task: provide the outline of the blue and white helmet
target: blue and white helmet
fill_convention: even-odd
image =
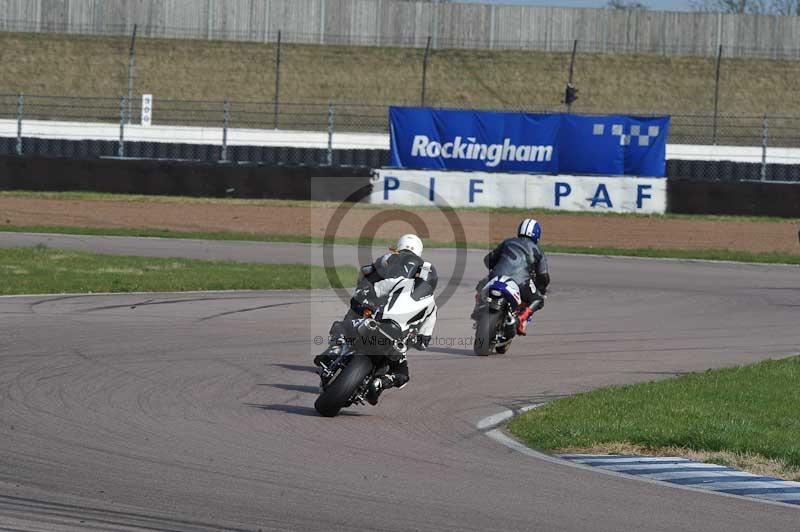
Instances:
[[[532,239],[534,243],[538,243],[542,233],[541,225],[537,220],[533,219],[525,219],[521,221],[518,227],[518,235],[528,237]]]

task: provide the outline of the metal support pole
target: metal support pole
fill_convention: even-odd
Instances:
[[[212,32],[214,20],[213,19],[213,0],[207,0],[206,4],[207,24],[207,29],[206,36],[207,40],[212,40]]]
[[[334,120],[335,108],[333,104],[329,102],[328,111],[328,138],[327,153],[326,162],[328,166],[332,166],[333,160],[333,142],[332,144],[334,129]]]
[[[123,95],[120,99],[120,134],[118,146],[118,157],[122,158],[125,156],[124,147],[124,131],[125,127],[126,107],[126,99]]]
[[[439,38],[438,40],[439,32],[439,26],[440,10],[441,0],[433,0],[433,4],[432,8],[434,12],[433,15],[433,24],[432,33],[434,38],[433,43],[434,47],[439,47]]]
[[[279,29],[277,39],[276,57],[275,76],[274,105],[274,129],[278,129],[279,125],[279,100],[280,78],[281,52],[281,31]]]
[[[578,41],[576,38],[573,43],[573,47],[571,56],[569,69],[568,76],[568,86],[573,87],[572,81],[573,83],[574,66]],[[571,112],[571,108],[572,102],[565,101],[566,108],[566,112],[569,113]]]
[[[422,86],[421,89],[421,107],[425,107],[426,93],[426,83],[428,63],[431,44],[431,36],[428,36],[423,58]]]
[[[135,48],[138,25],[136,23],[133,30],[129,52],[128,79],[128,123],[132,124],[132,113],[133,91],[135,71],[135,65],[136,55]]]
[[[221,158],[222,162],[227,162],[228,159],[227,155],[228,141],[228,133],[230,114],[229,100],[226,98],[224,102],[223,113],[223,130],[222,149]]]
[[[489,49],[493,49],[495,46],[495,14],[496,6],[497,5],[493,4],[489,6],[490,11],[489,30]]]
[[[325,42],[326,13],[326,0],[320,0],[320,29],[319,44],[324,44]]]
[[[720,43],[718,50],[716,65],[715,83],[714,102],[713,128],[712,133],[712,144],[716,145],[718,122],[718,108],[719,98],[720,76],[721,66],[722,46]]]
[[[19,94],[18,98],[17,113],[17,132],[16,153],[19,157],[23,154],[22,131],[22,126],[24,110],[24,94]]]
[[[768,118],[766,113],[763,118],[763,125],[762,148],[762,153],[761,176],[761,181],[765,181],[766,179],[767,162],[766,162],[768,142]]]

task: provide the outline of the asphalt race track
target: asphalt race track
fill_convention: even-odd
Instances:
[[[510,354],[479,359],[471,354],[469,312],[482,254],[475,252],[453,298],[440,311],[436,345],[429,351],[410,355],[412,380],[407,388],[386,393],[378,407],[353,408],[333,420],[319,417],[312,408],[318,381],[310,364],[315,336],[325,336],[329,323],[343,312],[343,305],[331,291],[40,297],[0,298],[0,530],[339,530],[748,531],[798,531],[798,509],[620,478],[531,458],[496,443],[477,430],[475,422],[491,413],[602,386],[647,380],[796,353],[800,344],[800,268],[558,255],[550,257],[554,288],[529,337],[517,340]],[[77,237],[73,240],[20,235],[33,242],[47,238],[50,246],[68,245],[120,253],[165,247],[154,254],[320,262],[317,246],[214,243]],[[454,251],[427,252],[446,278],[453,267]]]

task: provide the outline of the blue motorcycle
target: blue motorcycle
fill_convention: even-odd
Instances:
[[[488,356],[493,350],[502,355],[509,349],[512,339],[516,336],[519,323],[517,312],[522,302],[519,287],[514,280],[506,276],[496,276],[489,280],[479,295],[481,304],[478,310],[475,328],[475,335],[473,347],[475,354],[482,356]]]

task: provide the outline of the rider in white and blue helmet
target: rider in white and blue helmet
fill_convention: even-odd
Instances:
[[[541,224],[536,219],[526,218],[519,223],[516,236],[505,240],[484,257],[484,263],[490,271],[488,276],[477,284],[476,305],[472,315],[472,320],[477,318],[480,301],[480,292],[488,281],[495,276],[507,276],[513,279],[520,288],[522,304],[518,312],[519,320],[518,334],[525,335],[527,323],[533,313],[543,307],[544,299],[550,280],[545,254],[538,245],[542,234]]]

